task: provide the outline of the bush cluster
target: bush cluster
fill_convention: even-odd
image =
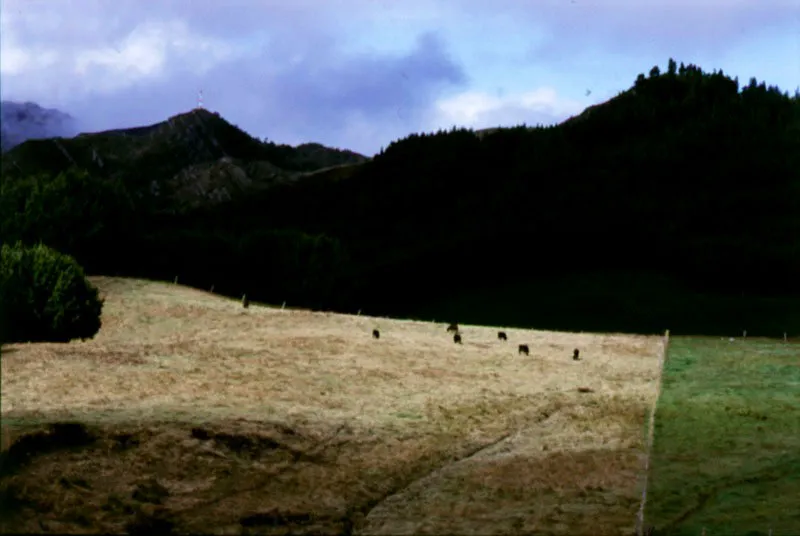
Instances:
[[[100,330],[103,300],[99,296],[97,288],[87,281],[82,267],[71,256],[65,255],[44,245],[26,246],[19,242],[13,245],[5,244],[0,248],[0,342],[67,342],[73,339],[90,339]]]

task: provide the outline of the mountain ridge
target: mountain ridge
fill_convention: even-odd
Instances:
[[[800,261],[800,99],[753,80],[741,87],[736,79],[671,62],[668,71],[638,77],[631,88],[558,125],[531,128],[524,125],[476,132],[464,128],[412,134],[392,142],[375,157],[355,162],[338,153],[312,171],[296,148],[260,142],[209,112],[189,114],[155,130],[67,140],[29,141],[3,156],[4,173],[0,212],[23,215],[0,221],[3,238],[42,241],[73,255],[91,272],[173,280],[176,275],[190,285],[267,302],[348,312],[367,311],[377,316],[425,314],[473,322],[560,329],[653,332],[667,328],[706,334],[744,329],[774,333],[799,330]]]
[[[5,152],[30,139],[36,139],[60,137],[71,137],[78,133],[77,122],[73,116],[53,108],[45,108],[33,102],[27,101],[23,102],[7,100],[2,100],[0,104],[0,152]]]
[[[341,165],[356,165],[368,161],[367,157],[351,151],[330,148],[317,143],[307,143],[294,147],[259,141],[215,113],[201,108],[171,116],[163,121],[147,125],[80,134],[70,139],[49,138],[24,141],[3,155],[3,172],[18,175],[57,173],[71,166],[76,166],[97,175],[118,180],[141,196],[146,196],[148,192],[162,198],[159,203],[163,208],[171,205],[178,211],[220,202],[277,184],[295,181],[306,174]],[[186,187],[195,182],[195,187]]]

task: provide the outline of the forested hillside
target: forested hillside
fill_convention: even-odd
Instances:
[[[328,161],[324,165],[348,164],[315,173],[303,163],[315,145],[286,157],[272,145],[239,137],[215,153],[213,141],[198,144],[204,130],[168,129],[163,142],[149,142],[146,165],[136,163],[137,144],[124,138],[113,142],[127,164],[115,172],[91,162],[92,135],[85,136],[84,158],[41,157],[38,142],[26,142],[3,157],[1,238],[43,241],[77,257],[89,272],[172,279],[221,292],[269,302],[340,310],[416,316],[447,315],[456,320],[578,330],[658,331],[667,327],[686,332],[800,333],[800,98],[753,80],[744,86],[720,72],[709,73],[671,61],[663,74],[657,66],[616,97],[556,126],[503,128],[477,135],[466,129],[412,135],[391,144],[375,158]],[[208,166],[226,156],[234,158],[238,171],[210,181],[211,175],[185,174],[188,164]],[[209,181],[226,195],[210,196],[185,187]],[[253,172],[255,162],[269,162],[275,180]],[[185,191],[198,198],[210,201],[187,203]],[[183,189],[175,188],[175,177],[183,172]]]

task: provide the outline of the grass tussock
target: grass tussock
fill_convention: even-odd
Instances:
[[[18,344],[2,361],[3,444],[41,432],[44,425],[65,420],[85,422],[96,441],[35,454],[11,474],[4,471],[1,487],[27,505],[15,519],[15,528],[41,531],[40,520],[52,530],[137,530],[153,526],[178,530],[262,531],[274,525],[301,532],[351,531],[367,533],[516,532],[620,534],[632,531],[640,492],[645,416],[654,402],[661,339],[637,336],[560,333],[507,329],[508,342],[498,341],[496,328],[461,325],[463,345],[454,345],[443,324],[277,309],[241,303],[177,285],[113,278],[92,278],[106,298],[101,331],[94,340],[64,344]],[[531,356],[517,355],[517,344],[528,344]],[[572,361],[572,349],[581,348],[581,361]],[[382,331],[379,341],[370,336],[375,327]]]

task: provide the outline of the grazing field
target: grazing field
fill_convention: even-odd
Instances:
[[[498,340],[496,327],[460,326],[463,344],[457,346],[443,324],[278,309],[240,303],[177,285],[118,278],[91,278],[106,299],[102,328],[95,340],[65,344],[16,344],[2,348],[2,404],[3,436],[0,531],[71,532],[169,531],[242,534],[329,533],[380,534],[632,534],[641,498],[647,420],[656,398],[663,344],[662,337],[560,333],[504,328],[508,341]],[[518,344],[528,344],[530,355],[518,355]],[[580,348],[580,361],[572,360],[573,348]]]
[[[655,526],[659,534],[698,535],[705,529],[707,536],[738,534],[793,536],[800,535],[800,344],[762,339],[672,338],[670,344],[655,421],[655,440],[650,459],[651,467],[645,516],[647,524]]]

